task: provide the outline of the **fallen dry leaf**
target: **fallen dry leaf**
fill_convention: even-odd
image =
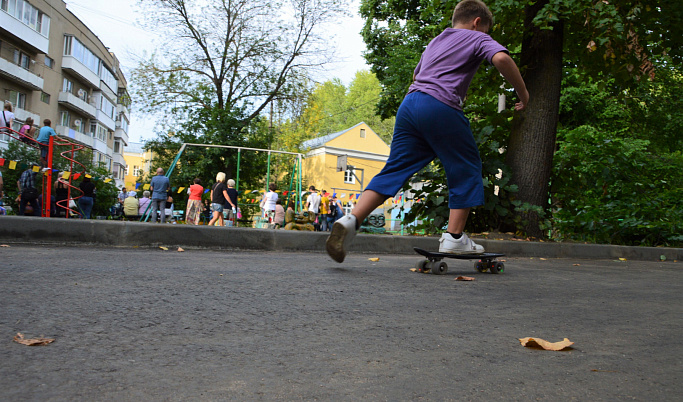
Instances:
[[[160,246],[159,248],[165,251],[168,251],[168,248],[166,247]]]
[[[376,262],[380,260],[380,258],[369,258],[369,261]]]
[[[540,260],[544,261],[548,260],[545,258],[540,258]]]
[[[177,251],[180,252],[184,252],[185,250],[180,247],[179,246]]]
[[[627,259],[625,258],[619,258],[620,261],[627,261]]]
[[[55,339],[51,338],[38,338],[24,339],[24,335],[20,333],[17,333],[13,340],[18,343],[29,346],[41,346],[46,345],[55,341]]]
[[[0,247],[11,247],[9,245],[3,244],[4,245],[0,245]]]
[[[417,272],[420,271],[416,268],[413,268],[409,270],[413,272]]]
[[[519,340],[523,347],[537,348],[541,348],[546,350],[555,351],[559,351],[569,347],[575,343],[566,338],[562,341],[553,343],[539,338],[534,338],[528,337],[526,338],[520,338]]]
[[[473,281],[476,279],[473,277],[461,276],[457,276],[459,277],[455,278],[456,281]]]

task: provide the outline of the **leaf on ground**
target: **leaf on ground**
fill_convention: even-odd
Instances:
[[[380,260],[380,258],[376,257],[378,258],[369,258],[369,261],[376,262]]]
[[[165,251],[168,251],[168,248],[166,247],[160,246],[159,248]]]
[[[474,281],[475,279],[474,277],[460,276],[459,276],[454,279],[457,281]]]
[[[0,245],[0,247],[11,247],[9,245],[3,244],[4,245]]]
[[[627,259],[625,258],[619,258],[620,261],[627,261]]]
[[[180,247],[179,246],[177,251],[180,252],[184,252],[185,250]]]
[[[576,263],[578,264],[573,264],[573,266],[578,266],[582,265],[580,264]]]
[[[552,351],[560,351],[569,347],[575,343],[566,338],[562,341],[553,343],[539,338],[534,338],[528,337],[526,338],[518,338],[522,346],[532,348],[539,348]]]
[[[51,338],[37,338],[25,339],[23,334],[17,333],[13,340],[18,343],[29,346],[41,346],[46,345],[55,341],[55,339]]]
[[[411,270],[410,268],[410,271],[414,272],[418,272],[420,271],[416,268],[412,268]]]

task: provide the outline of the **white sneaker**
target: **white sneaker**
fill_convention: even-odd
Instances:
[[[464,233],[462,235],[460,239],[455,239],[448,233],[443,233],[440,239],[440,243],[439,252],[457,254],[466,254],[475,253],[477,254],[484,253],[484,247],[475,243]]]
[[[350,245],[356,234],[356,217],[353,215],[346,215],[335,222],[332,227],[331,233],[326,242],[326,250],[332,259],[339,263],[343,262],[347,252],[347,249]]]

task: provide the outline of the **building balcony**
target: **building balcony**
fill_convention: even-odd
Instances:
[[[65,126],[57,125],[55,128],[56,133],[62,137],[69,138],[90,148],[94,148],[94,141],[92,137],[88,134],[79,132],[75,130]]]
[[[125,169],[126,163],[126,162],[123,156],[123,155],[117,153],[113,153],[112,158],[112,160],[115,166],[117,164],[124,167]]]
[[[93,149],[97,150],[98,151],[104,155],[111,156],[112,150],[108,147],[106,142],[101,140],[97,138],[93,138]]]
[[[116,111],[117,115],[119,115],[123,114],[124,117],[125,115],[126,120],[130,122],[130,114],[129,110],[125,105],[121,104],[117,104],[116,107]]]
[[[75,58],[71,56],[63,56],[62,61],[62,69],[66,70],[80,78],[90,86],[95,89],[99,90],[100,82],[101,81],[99,76],[88,68]]]
[[[43,125],[40,119],[40,115],[33,113],[23,109],[17,107],[17,108],[14,109],[15,119],[16,120],[20,121],[25,122],[28,117],[32,118],[35,124],[39,126]]]
[[[97,111],[96,109],[96,114],[95,118],[105,127],[110,130],[113,131],[117,128],[116,127],[114,119],[105,114],[104,112],[98,109]]]
[[[0,11],[0,32],[6,33],[18,39],[38,53],[47,54],[49,49],[49,39],[26,25],[12,16],[5,12]]]
[[[59,92],[58,102],[65,107],[76,111],[86,116],[91,119],[95,119],[98,111],[95,106],[91,105],[78,97],[68,92],[63,92]]]
[[[100,80],[99,90],[106,94],[107,98],[116,100],[117,98],[117,94],[111,89],[109,87],[103,80]]]
[[[117,127],[114,133],[114,137],[115,139],[119,139],[122,141],[125,146],[127,146],[129,142],[129,137],[127,133],[122,128],[118,127]]]
[[[10,61],[0,58],[0,75],[7,77],[8,79],[32,90],[42,90],[44,82],[43,78],[24,68]],[[0,14],[4,14],[1,11]]]

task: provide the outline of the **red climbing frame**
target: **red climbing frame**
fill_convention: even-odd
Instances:
[[[78,176],[86,174],[85,166],[74,159],[76,152],[85,148],[84,146],[67,140],[62,137],[55,137],[51,136],[49,142],[47,165],[48,169],[43,176],[43,200],[41,208],[41,217],[51,217],[51,211],[52,180],[53,170],[53,159],[55,147],[67,147],[67,149],[61,152],[60,156],[68,160],[70,167],[68,181],[59,176],[58,181],[66,185],[68,189],[68,194],[67,198],[56,203],[67,211],[66,217],[69,218],[71,212],[82,216],[81,212],[71,209],[69,205],[71,200],[76,200],[82,196],[82,192],[78,187],[71,185],[75,175]],[[7,131],[3,133],[17,140],[19,140],[27,145],[40,150],[41,144],[29,136],[6,127]],[[72,189],[76,190],[81,193],[79,196],[72,197]],[[74,172],[75,165],[80,165],[82,172]]]

